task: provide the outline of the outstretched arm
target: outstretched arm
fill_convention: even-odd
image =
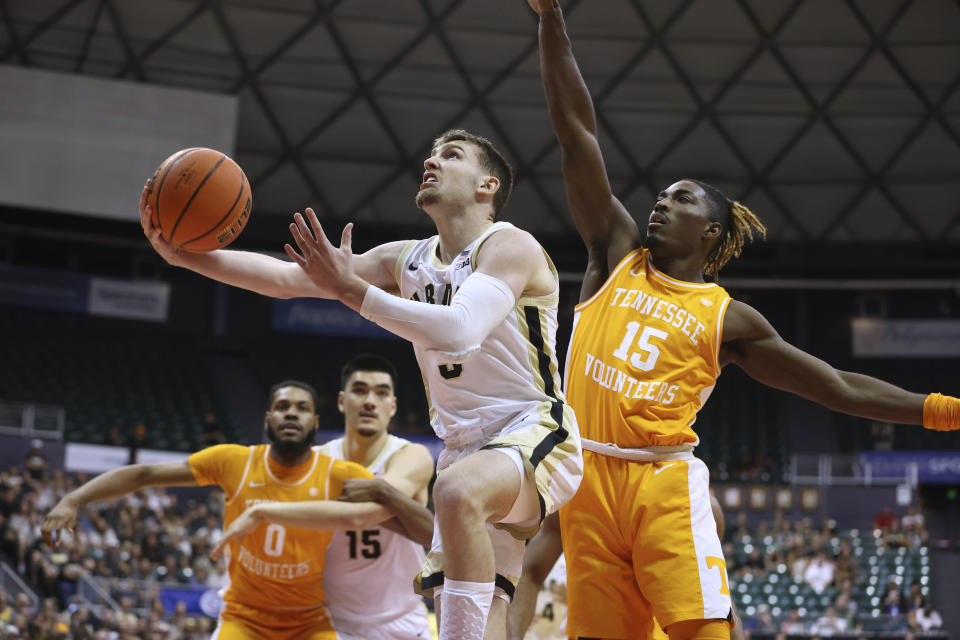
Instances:
[[[489,333],[507,317],[521,295],[544,295],[556,290],[557,283],[549,268],[542,248],[531,235],[518,229],[504,229],[492,234],[478,251],[482,259],[476,272],[467,277],[453,297],[450,305],[441,305],[401,298],[390,294],[366,281],[356,272],[351,247],[353,225],[349,224],[343,230],[340,247],[336,247],[328,241],[317,217],[308,211],[307,220],[297,214],[290,230],[301,253],[288,245],[284,248],[294,261],[327,296],[337,299],[387,330],[428,349],[440,352],[458,362],[476,352]]]
[[[791,392],[836,411],[870,419],[905,424],[924,424],[926,395],[909,392],[892,384],[862,374],[838,370],[827,363],[785,342],[764,317],[752,307],[737,301],[731,301],[724,323],[721,363],[734,362],[755,379],[769,386]],[[953,398],[945,398],[954,413],[946,418],[947,428],[960,429],[960,409],[955,408],[960,401]],[[926,420],[927,426],[932,426],[931,420]]]
[[[390,518],[391,514],[387,509],[374,503],[346,503],[333,500],[317,500],[317,501],[260,503],[248,508],[229,525],[221,539],[210,553],[211,559],[218,560],[228,543],[235,539],[241,539],[255,530],[263,522],[275,523],[285,526],[325,531],[361,529],[380,523]]]
[[[275,298],[285,299],[299,297],[325,297],[323,293],[295,263],[277,259],[267,255],[251,252],[223,249],[202,253],[192,253],[178,249],[163,239],[160,230],[152,224],[152,213],[147,197],[151,184],[148,180],[141,195],[140,204],[141,227],[155,251],[169,264],[185,268],[220,282]],[[397,290],[393,267],[405,243],[401,241],[383,244],[355,258],[357,271],[367,280],[389,291]]]
[[[338,500],[353,502],[375,502],[387,508],[394,517],[381,524],[426,547],[431,546],[434,526],[433,514],[425,507],[427,487],[433,472],[433,459],[426,447],[418,444],[409,444],[392,455],[381,478],[373,479],[350,479],[346,481]]]
[[[106,472],[98,476],[64,496],[46,516],[42,525],[41,531],[44,542],[50,547],[60,539],[59,532],[64,529],[72,531],[75,525],[78,510],[90,503],[114,498],[129,494],[150,486],[196,486],[197,482],[187,461],[175,463],[129,465]]]
[[[636,223],[612,192],[599,145],[596,119],[590,95],[579,70],[566,30],[558,0],[527,0],[532,8],[540,15],[539,34],[541,71],[550,117],[562,150],[562,168],[569,206],[575,224],[588,249],[589,257],[587,276],[582,297],[592,294],[602,283],[614,266],[628,253],[640,245],[641,235]]]

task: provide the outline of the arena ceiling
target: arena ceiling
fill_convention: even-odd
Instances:
[[[960,240],[960,0],[563,0],[576,53],[597,105],[606,160],[616,192],[634,213],[645,218],[659,189],[684,175],[712,181],[759,212],[778,241],[876,242]],[[352,219],[362,229],[428,230],[431,224],[412,204],[431,137],[450,127],[463,127],[493,138],[517,167],[519,180],[505,218],[548,238],[572,234],[559,173],[559,155],[546,114],[538,68],[535,17],[522,0],[0,0],[0,63],[232,94],[240,98],[237,159],[253,182],[256,217],[281,228],[291,212],[312,204],[333,227]]]

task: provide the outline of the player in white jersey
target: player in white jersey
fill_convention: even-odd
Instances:
[[[329,243],[313,210],[295,216],[290,228],[300,252],[285,244],[293,264],[260,254],[223,250],[202,254],[183,253],[165,242],[150,221],[147,184],[141,199],[141,223],[155,250],[171,264],[185,267],[218,280],[275,297],[316,297],[337,299],[415,345],[432,407],[431,420],[448,446],[440,457],[434,495],[436,522],[433,544],[418,585],[441,605],[440,639],[472,640],[502,638],[506,632],[506,610],[521,569],[524,539],[534,534],[543,518],[571,498],[579,486],[583,464],[577,425],[561,391],[555,349],[555,316],[559,290],[556,272],[542,247],[530,234],[510,226],[492,227],[512,188],[512,168],[488,140],[461,130],[444,132],[434,143],[415,202],[437,226],[438,236],[424,244],[392,241],[355,257],[350,248],[352,225],[345,227],[339,248]],[[431,280],[419,280],[414,271],[432,266]],[[458,281],[460,269],[470,269],[470,275]],[[472,374],[473,367],[487,375]]]
[[[404,528],[414,539],[391,530],[389,522],[362,530],[336,531],[326,552],[324,582],[328,610],[339,638],[345,640],[422,640],[432,637],[422,597],[414,592],[412,582],[425,558],[423,546],[429,544],[432,536],[433,515],[426,507],[428,483],[433,473],[433,459],[425,446],[388,434],[387,427],[396,410],[395,382],[397,373],[391,363],[380,356],[365,354],[351,359],[342,369],[338,406],[345,419],[345,435],[316,447],[330,458],[361,464],[377,478],[357,483],[345,483],[342,499],[379,502],[407,524]],[[417,490],[412,499],[395,486],[412,483]]]

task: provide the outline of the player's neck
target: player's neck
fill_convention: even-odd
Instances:
[[[282,452],[275,445],[270,445],[269,458],[274,462],[285,467],[296,467],[304,464],[310,460],[313,454],[312,449],[308,448],[304,451],[297,454]]]
[[[703,260],[701,256],[695,255],[672,256],[656,253],[651,249],[651,261],[656,270],[676,280],[693,283],[701,283],[705,281],[703,275]]]
[[[439,210],[427,211],[437,228],[439,239],[439,258],[445,264],[450,264],[457,256],[465,248],[484,232],[493,223],[486,208],[476,204],[475,207],[453,211]]]
[[[389,437],[386,431],[374,436],[364,436],[348,430],[343,441],[343,452],[347,461],[354,462],[366,467],[372,464],[384,450],[388,443]]]

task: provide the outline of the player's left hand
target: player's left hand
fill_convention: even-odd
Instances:
[[[306,208],[306,218],[298,212],[294,216],[294,222],[289,227],[300,253],[289,244],[284,244],[284,249],[290,257],[310,278],[327,297],[341,299],[351,283],[355,284],[358,279],[354,270],[351,244],[353,223],[348,223],[343,230],[340,246],[336,247],[329,242],[315,213],[311,208]]]
[[[260,522],[252,515],[253,508],[248,509],[231,523],[229,527],[225,530],[223,536],[210,553],[210,556],[213,561],[217,561],[221,556],[228,543],[232,540],[238,540],[253,532],[259,526]]]
[[[386,485],[385,481],[378,479],[355,479],[346,479],[338,500],[352,502],[381,502]]]

